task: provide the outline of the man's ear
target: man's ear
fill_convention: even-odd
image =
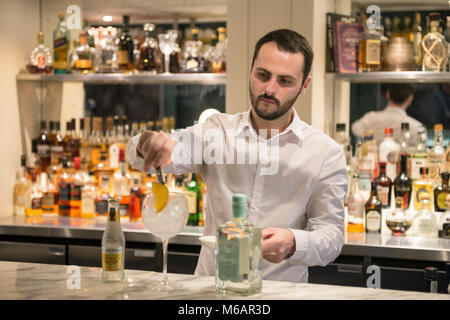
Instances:
[[[412,95],[413,94],[409,95],[405,102],[405,104],[408,108],[410,106],[413,100],[414,96]]]
[[[309,75],[305,81],[302,86],[301,93],[302,95],[305,92],[309,85],[311,80],[311,75],[310,77]]]

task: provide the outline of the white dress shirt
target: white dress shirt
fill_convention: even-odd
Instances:
[[[269,227],[287,228],[293,232],[296,244],[295,253],[289,258],[277,264],[262,260],[263,279],[302,282],[308,282],[308,266],[325,266],[339,256],[344,242],[344,200],[348,185],[348,178],[344,151],[331,137],[301,121],[294,109],[294,119],[285,130],[267,140],[256,134],[249,117],[250,111],[233,115],[217,114],[210,117],[202,124],[197,124],[172,134],[174,139],[183,135],[195,139],[194,143],[178,142],[176,149],[193,160],[194,145],[203,147],[204,157],[201,161],[191,161],[198,164],[172,164],[164,171],[178,174],[191,172],[200,174],[207,186],[207,202],[205,222],[203,231],[204,235],[215,235],[218,226],[232,219],[232,210],[231,201],[233,193],[246,193],[249,203],[247,219],[262,229]],[[210,151],[211,144],[223,144],[227,151],[236,151],[235,163],[240,151],[235,142],[239,139],[256,139],[261,149],[272,148],[252,163],[248,157],[255,153],[251,148],[245,148],[246,164],[213,164],[206,154]],[[215,259],[213,249],[202,246],[195,274],[215,276]],[[142,171],[144,160],[137,156],[136,148],[140,136],[136,136],[129,140],[127,151],[129,164]],[[212,142],[203,133],[211,129],[220,136]],[[219,145],[211,155],[220,155]]]
[[[393,129],[393,136],[395,140],[400,141],[401,139],[401,123],[405,122],[409,123],[410,135],[411,143],[415,144],[417,140],[417,133],[418,129],[422,124],[415,119],[407,115],[406,111],[398,107],[388,105],[386,108],[380,111],[370,111],[352,124],[352,130],[353,134],[363,139],[364,132],[368,130],[374,130],[374,138],[378,145],[384,140],[385,134],[385,128],[389,127]]]

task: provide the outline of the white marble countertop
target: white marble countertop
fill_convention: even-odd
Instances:
[[[13,300],[40,300],[44,299],[73,300],[109,299],[131,300],[154,299],[185,300],[216,300],[231,299],[254,300],[384,300],[450,300],[450,295],[379,289],[286,282],[263,280],[263,288],[261,294],[246,297],[222,296],[215,293],[213,277],[200,277],[192,275],[169,274],[169,281],[173,281],[181,288],[168,292],[159,292],[148,288],[151,283],[159,280],[162,274],[155,272],[131,270],[125,270],[125,281],[112,284],[101,282],[101,268],[82,267],[59,265],[25,263],[0,261],[0,299]],[[76,276],[75,268],[79,270],[79,289],[76,281],[72,281]]]

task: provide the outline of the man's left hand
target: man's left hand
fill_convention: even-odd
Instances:
[[[294,234],[290,230],[282,228],[267,228],[262,231],[262,237],[263,241],[262,246],[263,258],[273,263],[278,263],[285,259],[288,255],[293,253],[295,249],[295,239]]]

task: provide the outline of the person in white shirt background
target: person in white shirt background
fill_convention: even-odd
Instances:
[[[362,139],[365,131],[374,130],[374,138],[378,145],[382,142],[385,136],[385,128],[393,128],[393,136],[395,140],[400,141],[401,135],[401,123],[404,122],[409,123],[411,141],[414,143],[417,141],[417,130],[422,124],[417,120],[407,115],[406,111],[413,101],[414,95],[414,88],[411,84],[405,83],[395,83],[387,86],[385,95],[387,102],[385,109],[378,111],[371,111],[366,113],[352,124],[351,128],[354,135],[361,139]]]
[[[313,53],[308,41],[301,35],[287,28],[269,32],[256,43],[249,79],[249,87],[252,109],[233,115],[220,113],[212,115],[204,122],[178,131],[171,135],[161,132],[146,131],[130,139],[127,148],[127,158],[130,164],[140,170],[148,172],[158,167],[175,174],[192,173],[200,174],[207,186],[207,205],[203,235],[215,235],[218,226],[232,219],[231,194],[238,192],[246,194],[249,200],[247,219],[262,229],[263,278],[272,280],[308,282],[308,266],[325,266],[339,256],[344,243],[344,201],[348,185],[345,156],[341,147],[330,137],[302,121],[292,106],[298,97],[302,96],[307,89],[311,79],[309,75],[313,58]],[[214,251],[202,246],[195,274],[213,276],[215,272]],[[251,148],[241,150],[235,139],[255,140],[272,151],[263,158],[259,152],[257,157]],[[234,161],[221,161],[219,154],[224,150],[245,154],[245,159],[254,158],[255,162],[241,163],[233,156]],[[198,162],[198,150],[195,145],[203,150],[215,150],[212,154],[218,161],[213,163],[202,153]],[[212,132],[219,139],[210,140],[204,132]]]

